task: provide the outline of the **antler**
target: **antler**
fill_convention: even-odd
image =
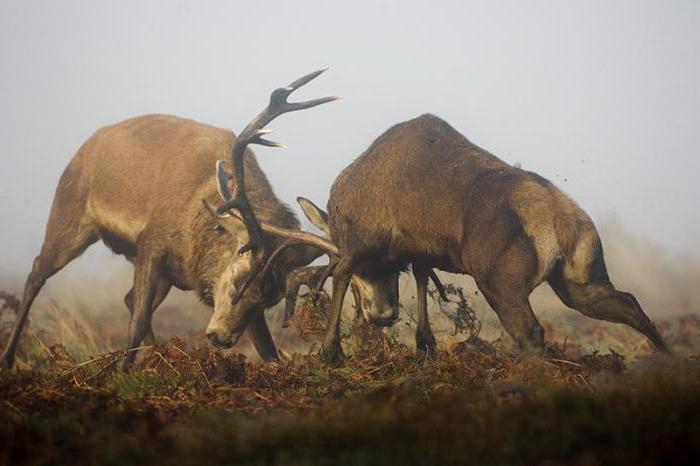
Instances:
[[[330,240],[316,234],[300,230],[283,228],[263,222],[259,223],[261,230],[272,235],[290,240],[294,240],[296,244],[305,244],[318,247],[330,254],[339,255],[338,247]],[[211,214],[219,218],[225,218],[230,216],[240,221],[244,220],[238,209],[221,214],[216,207],[205,200],[203,202]]]
[[[331,240],[309,232],[279,227],[266,223],[258,223],[260,230],[278,237],[286,239],[267,257],[263,260],[254,262],[253,268],[248,275],[244,283],[237,291],[231,303],[236,304],[253,281],[262,270],[263,276],[268,272],[274,261],[282,251],[291,246],[296,245],[308,245],[317,247],[330,255],[335,256],[339,256],[339,249]],[[244,221],[242,215],[236,208],[224,213],[219,213],[217,209],[207,201],[203,200],[204,204],[212,215],[221,219],[231,217],[239,221]],[[219,190],[223,197],[228,191],[227,183],[219,183]],[[221,165],[220,160],[217,164],[217,170],[220,170]],[[223,178],[217,175],[218,180]],[[325,282],[327,276],[322,280]]]
[[[277,89],[271,93],[269,105],[256,117],[250,122],[238,136],[232,150],[232,159],[233,175],[224,171],[221,164],[217,162],[217,176],[219,192],[226,202],[215,210],[218,216],[234,209],[238,209],[249,234],[249,242],[239,249],[238,253],[242,254],[248,251],[257,251],[262,243],[262,232],[260,224],[251,207],[245,191],[244,180],[244,157],[246,148],[250,144],[258,144],[270,147],[284,147],[283,145],[261,137],[272,132],[263,128],[277,117],[285,113],[311,108],[341,98],[336,96],[327,97],[301,102],[291,103],[286,100],[292,92],[306,84],[328,69],[324,68],[301,77],[287,86]],[[228,190],[227,181],[234,177],[234,189],[233,196]]]

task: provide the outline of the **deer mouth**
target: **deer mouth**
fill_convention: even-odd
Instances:
[[[392,327],[398,319],[386,318],[380,318],[378,319],[373,319],[371,323],[374,325],[381,327]]]
[[[223,349],[228,348],[232,348],[233,344],[231,339],[224,340],[220,340],[218,336],[214,333],[208,333],[207,336],[210,342],[214,347]]]
[[[398,316],[394,317],[395,316],[385,317],[377,316],[370,314],[366,314],[365,317],[368,322],[376,326],[381,327],[391,327],[395,324],[398,319]]]
[[[206,336],[214,347],[221,349],[227,349],[233,347],[237,342],[241,336],[243,332],[234,332],[227,338],[220,338],[216,332],[207,332]]]

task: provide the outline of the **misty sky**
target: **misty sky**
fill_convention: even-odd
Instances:
[[[700,130],[700,1],[483,1],[259,2],[217,1],[0,1],[0,155],[2,163],[0,174],[0,272],[26,273],[40,247],[53,193],[61,172],[77,149],[98,127],[146,113],[170,113],[238,131],[267,104],[269,91],[326,64],[332,69],[301,92],[296,99],[339,93],[345,100],[307,111],[286,115],[272,124],[275,139],[289,148],[255,150],[279,197],[290,203],[301,194],[324,205],[334,176],[389,126],[429,111],[443,117],[472,141],[507,160],[551,179],[599,221],[614,214],[633,231],[674,253],[691,252],[700,231],[698,213],[700,158],[697,141]]]

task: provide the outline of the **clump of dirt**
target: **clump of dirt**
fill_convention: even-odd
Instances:
[[[303,340],[308,342],[319,338],[324,334],[329,315],[330,297],[324,290],[316,292],[310,292],[298,299],[295,311],[289,322]]]
[[[611,349],[609,354],[604,354],[602,355],[595,351],[591,354],[582,356],[577,362],[579,363],[591,373],[599,373],[603,372],[617,374],[623,373],[625,369],[624,356]]]

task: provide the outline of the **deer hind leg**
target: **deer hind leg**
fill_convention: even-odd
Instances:
[[[264,311],[262,309],[253,316],[246,330],[256,350],[261,358],[267,362],[279,360],[277,349],[265,319]]]
[[[608,278],[601,252],[597,252],[598,256],[583,270],[579,270],[572,264],[560,263],[552,272],[548,280],[549,284],[562,301],[567,306],[577,310],[586,316],[601,320],[628,325],[646,336],[659,351],[669,352],[668,347],[653,323],[644,312],[636,299],[632,294],[616,290]]]
[[[417,324],[415,337],[416,343],[416,348],[419,355],[426,356],[431,359],[436,359],[436,347],[435,338],[432,332],[428,316],[427,299],[427,290],[429,274],[431,269],[413,264],[413,271],[417,292]]]
[[[171,284],[164,280],[159,280],[156,286],[152,312],[154,312],[164,300],[167,296],[171,288]],[[130,323],[133,319],[134,311],[133,304],[134,306],[134,288],[132,287],[125,297],[124,300],[130,315]],[[155,336],[152,327],[150,325],[144,340],[149,345],[155,345]]]
[[[544,346],[544,329],[538,321],[530,305],[527,295],[519,294],[513,294],[507,289],[490,289],[479,285],[479,288],[489,304],[494,310],[504,328],[517,344],[522,351],[541,350]]]
[[[95,227],[81,218],[82,210],[78,211],[73,205],[59,205],[55,203],[51,213],[44,242],[40,253],[34,260],[32,269],[26,280],[17,320],[9,341],[0,359],[0,367],[11,368],[14,362],[17,346],[34,300],[48,279],[85,251],[85,249],[99,239],[99,235]]]
[[[504,328],[522,350],[541,350],[544,346],[544,329],[538,321],[529,302],[529,296],[537,277],[537,258],[534,248],[526,237],[522,236],[515,239],[497,256],[497,260],[492,261],[489,270],[475,277],[478,287],[499,318]]]

